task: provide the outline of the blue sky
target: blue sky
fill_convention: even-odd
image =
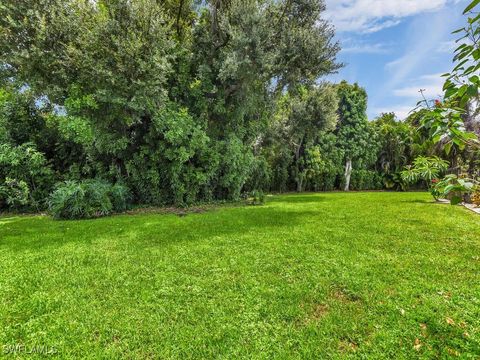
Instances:
[[[462,13],[469,1],[465,0],[326,0],[327,8],[326,16],[336,27],[336,35],[343,48],[338,59],[347,65],[337,74],[328,78],[335,82],[345,79],[350,82],[357,82],[367,90],[369,98],[368,116],[372,119],[381,113],[394,111],[400,119],[406,117],[420,99],[419,89],[426,89],[427,98],[440,98],[443,81],[440,75],[452,69],[452,54],[455,47],[455,36],[450,33],[466,23]]]

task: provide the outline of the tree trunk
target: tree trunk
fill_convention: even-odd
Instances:
[[[301,171],[299,161],[302,155],[303,140],[303,136],[299,142],[295,149],[295,158],[296,178],[297,192],[302,192],[303,188],[303,178],[301,174]]]
[[[297,175],[297,192],[302,192],[303,190],[303,177],[299,172]]]
[[[352,172],[352,161],[351,159],[347,159],[345,169],[345,184],[344,191],[349,191],[351,174]]]

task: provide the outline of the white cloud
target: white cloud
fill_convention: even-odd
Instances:
[[[387,28],[393,27],[401,23],[401,20],[397,20],[391,19],[392,20],[387,20],[374,22],[367,27],[362,31],[365,33],[372,33],[380,31]]]
[[[454,41],[443,41],[437,46],[436,51],[440,53],[447,53],[452,54],[459,44],[458,44]]]
[[[358,42],[354,42],[344,41],[345,47],[341,49],[343,53],[364,53],[375,54],[388,53],[391,51],[390,47],[385,44],[381,43],[370,43]]]
[[[410,23],[407,33],[407,37],[403,39],[408,45],[402,55],[393,59],[385,65],[386,82],[382,83],[375,96],[371,98],[372,108],[371,115],[377,115],[381,112],[394,111],[400,119],[407,117],[410,111],[415,108],[418,101],[422,100],[422,96],[418,91],[423,88],[426,99],[433,99],[441,97],[444,78],[442,78],[440,71],[450,68],[449,62],[443,62],[434,61],[435,54],[439,44],[446,42],[459,17],[449,16],[449,9],[445,8],[441,11],[425,16],[420,16]],[[443,59],[445,54],[440,54]]]
[[[394,112],[396,115],[398,119],[403,120],[408,117],[409,113],[414,109],[411,105],[396,105],[396,106],[381,108],[375,108],[371,110],[375,117],[376,117],[383,113],[387,113]]]
[[[393,60],[385,64],[385,68],[389,70],[390,70],[397,67],[402,65],[406,58],[406,56],[403,56],[403,57]]]
[[[392,91],[393,96],[399,99],[397,104],[389,107],[379,107],[373,108],[371,112],[375,117],[383,113],[394,112],[400,120],[407,118],[409,114],[415,108],[418,101],[423,100],[422,94],[418,91],[423,90],[424,95],[427,100],[433,100],[431,99],[441,98],[443,93],[442,89],[444,81],[441,73],[437,73],[420,76],[417,78],[408,79],[404,82],[410,85],[398,88],[397,88]]]
[[[456,0],[326,0],[327,6],[326,17],[332,21],[338,31],[351,31],[367,33],[374,32],[399,24],[403,18],[430,11],[435,11],[443,8],[449,3],[456,2]]]
[[[418,73],[418,69],[427,67],[433,53],[437,47],[449,34],[453,25],[451,23],[452,20],[446,19],[442,13],[438,13],[428,17],[429,21],[428,24],[424,23],[422,18],[414,23],[410,37],[408,41],[410,45],[402,56],[386,64],[385,69],[390,74],[390,78],[387,84],[385,84],[385,91],[398,88],[398,86],[406,83],[410,84],[412,73]]]
[[[427,99],[438,98],[442,96],[444,90],[442,90],[445,79],[440,75],[443,75],[439,73],[435,74],[424,75],[416,79],[410,79],[407,83],[412,85],[405,87],[394,89],[393,92],[394,96],[408,98],[414,100],[421,100],[422,96],[419,89],[421,89]]]

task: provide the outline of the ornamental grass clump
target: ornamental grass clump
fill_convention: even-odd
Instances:
[[[131,197],[129,189],[123,185],[119,184],[112,185],[106,181],[95,179],[80,181],[68,181],[58,184],[49,199],[49,209],[54,218],[59,219],[81,219],[92,218],[110,215],[114,212],[119,212],[127,210],[129,208]]]

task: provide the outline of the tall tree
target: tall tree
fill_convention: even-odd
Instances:
[[[164,1],[152,0],[5,0],[0,7],[0,76],[27,87],[38,97],[43,97],[59,110],[58,124],[72,124],[93,136],[77,140],[85,147],[90,175],[125,180],[141,202],[169,202],[182,203],[210,197],[237,198],[250,173],[254,147],[272,115],[276,98],[289,89],[314,84],[319,77],[335,71],[340,65],[334,60],[339,48],[333,39],[334,29],[321,17],[325,7],[324,1],[314,0],[168,0]]]
[[[289,141],[289,146],[293,149],[294,159],[294,165],[293,172],[296,183],[296,190],[299,192],[303,191],[308,162],[306,157],[313,158],[309,156],[315,152],[309,151],[309,147],[314,146],[318,138],[323,132],[333,130],[337,122],[337,106],[338,100],[334,87],[329,84],[324,84],[310,89],[302,88],[298,94],[291,96],[289,107],[281,136]]]
[[[343,150],[344,156],[345,169],[344,180],[345,178],[344,191],[350,190],[350,179],[354,165],[361,166],[375,161],[378,146],[376,142],[375,135],[368,121],[366,112],[367,108],[367,95],[365,90],[356,83],[352,85],[344,81],[338,85],[339,108],[338,109],[339,120],[336,131],[338,146]]]

